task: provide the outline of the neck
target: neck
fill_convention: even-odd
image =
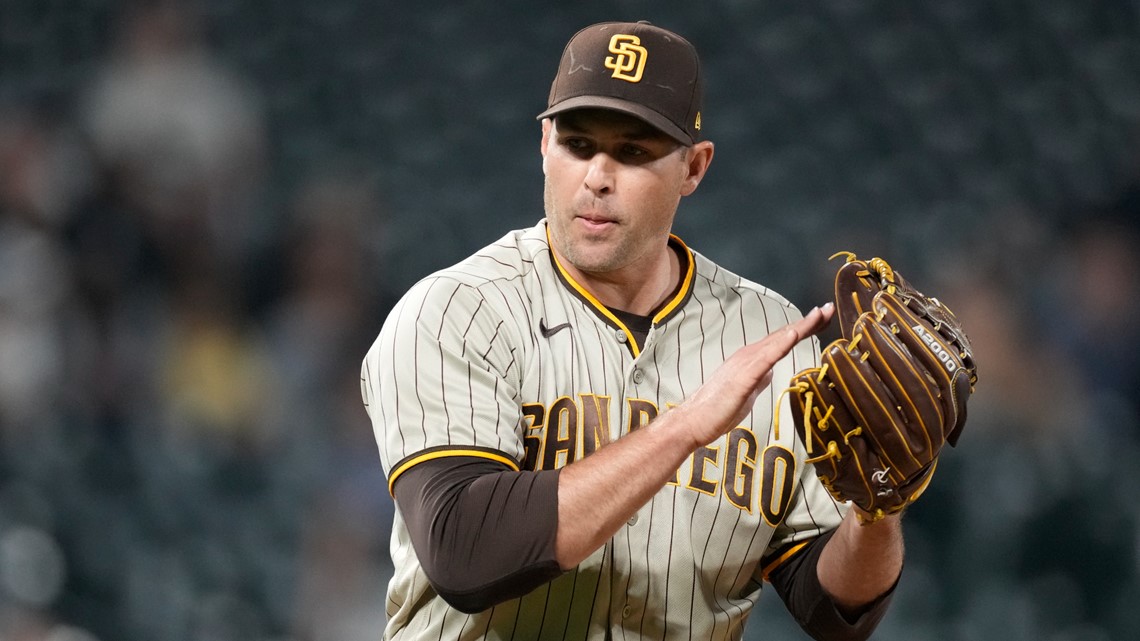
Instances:
[[[648,261],[639,262],[611,272],[597,273],[582,271],[569,262],[555,249],[556,257],[569,275],[607,308],[620,310],[642,316],[648,315],[663,304],[676,288],[682,276],[680,258],[670,244],[664,251],[657,254]]]

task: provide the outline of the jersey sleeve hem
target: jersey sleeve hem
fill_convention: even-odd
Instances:
[[[814,539],[793,544],[780,551],[762,560],[761,579],[765,581],[769,581],[770,574],[799,553]]]
[[[415,453],[397,462],[393,467],[388,480],[388,487],[390,495],[395,496],[393,489],[398,478],[409,469],[421,463],[446,457],[453,457],[460,456],[481,458],[501,463],[509,467],[513,471],[520,471],[520,465],[516,460],[499,450],[470,446],[463,447],[443,446],[438,446],[425,449]]]

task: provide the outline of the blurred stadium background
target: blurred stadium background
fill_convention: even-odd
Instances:
[[[358,391],[358,365],[394,298],[416,278],[542,216],[537,122],[563,43],[579,26],[606,19],[647,19],[687,35],[701,49],[707,78],[706,135],[718,143],[716,163],[699,193],[683,203],[678,231],[693,247],[807,307],[827,298],[834,250],[884,255],[922,288],[937,292],[959,312],[976,344],[981,379],[965,437],[908,517],[909,560],[897,600],[876,639],[1101,641],[1139,638],[1140,443],[1140,4],[1133,0],[860,0],[656,2],[588,0],[540,8],[531,2],[145,0],[5,0],[0,7],[0,641],[350,641],[379,638],[388,573],[387,537],[391,508]],[[747,639],[803,639],[773,595],[766,594],[745,633]]]

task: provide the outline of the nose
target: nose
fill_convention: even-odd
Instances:
[[[612,192],[614,187],[614,171],[616,163],[607,153],[597,152],[590,158],[584,180],[584,184],[588,189],[596,194],[604,194]]]

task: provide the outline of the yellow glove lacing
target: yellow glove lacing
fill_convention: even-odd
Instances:
[[[833,440],[828,442],[824,453],[814,457],[810,457],[813,452],[814,437],[813,430],[826,430],[826,423],[832,419],[835,408],[833,404],[828,406],[821,412],[821,406],[815,406],[815,395],[806,382],[800,382],[783,390],[777,400],[774,421],[774,436],[779,441],[780,405],[784,397],[789,393],[798,392],[804,395],[805,401],[803,411],[805,448],[809,458],[804,461],[808,463],[814,463],[832,458],[842,458],[837,442]],[[845,444],[850,445],[850,438],[862,434],[863,427],[858,426],[842,435]],[[816,376],[816,382],[821,385],[825,384],[824,378],[830,364],[823,364]]]
[[[858,275],[862,277],[878,276],[880,281],[881,287],[893,295],[896,291],[896,281],[893,269],[885,260],[879,257],[876,257],[866,262],[868,269],[859,271]],[[845,262],[854,262],[858,260],[855,253],[848,251],[840,251],[829,257],[829,261],[841,256],[845,257]]]

